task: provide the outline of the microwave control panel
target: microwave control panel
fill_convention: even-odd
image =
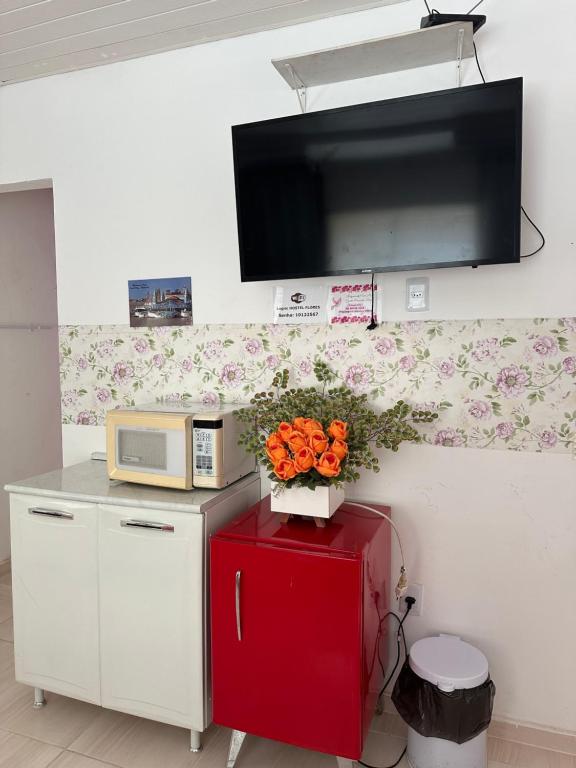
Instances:
[[[194,474],[204,476],[213,476],[215,473],[215,467],[216,437],[218,433],[218,429],[213,429],[193,426],[193,452]]]

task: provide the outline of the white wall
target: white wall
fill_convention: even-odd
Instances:
[[[0,183],[50,177],[54,180],[60,323],[126,323],[127,319],[126,280],[191,273],[196,323],[269,321],[271,285],[239,283],[230,135],[231,124],[297,113],[297,100],[269,63],[269,59],[417,27],[424,5],[418,0],[407,3],[0,89]],[[366,478],[353,490],[358,496],[392,502],[405,535],[414,577],[426,586],[425,616],[411,620],[411,637],[444,628],[476,640],[489,654],[498,689],[496,712],[502,717],[576,730],[571,680],[575,672],[571,648],[576,642],[576,618],[566,605],[576,586],[574,565],[576,481],[575,464],[569,456],[414,447],[385,458],[380,479]],[[522,75],[525,79],[524,205],[546,233],[548,244],[543,253],[518,265],[431,271],[432,318],[561,316],[575,314],[576,251],[572,193],[576,153],[576,105],[571,95],[576,71],[571,45],[576,12],[572,0],[556,0],[553,14],[543,15],[541,3],[534,0],[485,1],[489,22],[476,38],[485,73],[489,80]],[[445,65],[408,73],[318,88],[311,93],[312,110],[454,86],[455,67]],[[64,429],[65,460],[80,459],[103,446],[101,429],[69,426]],[[382,276],[385,318],[403,318],[404,273]],[[479,82],[475,67],[468,63],[465,83]],[[442,10],[463,10],[461,1],[445,0]],[[537,244],[537,238],[526,229],[525,251]]]
[[[96,69],[5,87],[0,94],[0,182],[45,177],[54,178],[61,323],[126,322],[126,280],[165,275],[169,256],[169,272],[194,276],[195,319],[199,322],[267,321],[270,317],[270,283],[240,285],[231,156],[230,125],[298,112],[297,99],[271,65],[269,59],[417,27],[425,5],[420,0],[150,57]],[[538,47],[533,36],[543,23],[542,4],[534,0],[486,0],[482,10],[489,15],[488,25],[477,35],[479,53],[488,79],[525,76],[525,118],[524,203],[549,237],[547,252],[519,265],[447,270],[430,273],[433,317],[553,316],[574,313],[574,296],[570,284],[576,257],[569,190],[576,161],[576,102],[570,97],[576,66],[572,53],[572,24],[576,14],[572,0],[556,0]],[[318,88],[311,93],[312,110],[455,85],[455,66],[449,65]],[[401,317],[405,273],[382,276],[386,317]],[[480,82],[472,59],[466,66],[466,83]],[[445,0],[444,10],[462,10],[461,0]],[[526,251],[539,241],[532,231],[526,231]]]
[[[0,193],[0,366],[0,563],[10,557],[9,523],[9,499],[3,488],[6,483],[51,470],[62,465],[59,370],[53,205],[51,190]],[[14,326],[41,325],[43,329],[29,330]]]

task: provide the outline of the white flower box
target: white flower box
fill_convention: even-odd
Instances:
[[[344,489],[333,486],[320,486],[312,490],[307,488],[299,487],[280,489],[277,483],[272,482],[271,505],[271,511],[287,514],[300,515],[318,518],[330,518],[343,503],[345,499]]]

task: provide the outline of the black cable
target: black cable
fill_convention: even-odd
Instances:
[[[477,66],[481,77],[484,84],[487,82],[481,68],[480,63],[478,57],[477,49],[474,39],[473,42],[473,48]]]
[[[380,619],[378,635],[380,635],[382,624],[389,616],[393,616],[399,623],[397,634],[397,652],[396,661],[392,670],[382,687],[378,696],[379,701],[387,686],[391,680],[398,666],[400,659],[400,636],[403,639],[404,651],[406,658],[408,655],[406,641],[403,626],[405,620],[413,607],[413,603],[409,603],[401,619],[396,613],[389,611]],[[384,768],[396,768],[404,757],[407,748],[405,747],[396,761],[392,764],[385,767]],[[365,768],[382,768],[378,766],[374,766],[360,760],[356,761]],[[385,674],[378,645],[378,658],[383,674]]]
[[[400,659],[400,640],[402,637],[405,656],[408,656],[407,646],[403,626],[404,622],[406,619],[412,608],[412,604],[409,604],[402,618],[398,617],[398,615],[390,611],[385,615],[381,621],[381,624],[389,616],[393,616],[399,623],[397,635],[397,655],[395,664],[392,670],[386,679],[378,695],[378,701],[379,701],[392,678],[398,666]]]
[[[382,673],[384,683],[379,692],[377,700],[379,707],[381,703],[381,698],[385,690],[392,678],[398,666],[400,658],[400,640],[402,635],[405,655],[407,655],[407,650],[404,632],[401,623],[401,619],[394,613],[389,611],[380,621],[378,636],[377,655],[378,660]],[[384,667],[380,653],[380,636],[382,624],[388,616],[393,616],[399,623],[397,635],[397,648],[396,661],[388,677],[386,679],[386,671]]]
[[[396,768],[402,760],[406,753],[407,747],[404,747],[403,751],[399,757],[394,763],[390,765],[384,768]],[[373,766],[360,760],[357,760],[358,763],[366,768],[381,768],[379,767]]]
[[[542,250],[545,246],[546,242],[544,235],[540,229],[531,218],[527,213],[523,206],[521,206],[521,210],[524,215],[529,222],[538,233],[542,241],[539,247],[530,253],[521,256],[521,258],[527,258],[532,256],[536,254]]]
[[[533,251],[527,254],[521,255],[521,258],[528,258],[537,254],[544,248],[546,241],[544,234],[527,213],[522,204],[521,206],[521,212],[536,231],[541,239],[541,245]],[[479,73],[484,84],[487,82],[483,73],[479,60],[475,42],[473,40],[473,48],[476,62]]]
[[[374,330],[377,326],[377,324],[374,313],[375,288],[375,281],[374,283],[375,275],[372,271],[371,290],[371,319],[370,323],[367,327],[367,330]]]
[[[469,15],[473,13],[484,1],[485,0],[479,0],[467,13],[466,15]]]
[[[427,0],[423,0],[425,4],[429,16],[431,16],[436,15],[440,13],[437,9],[433,8],[431,9]]]
[[[524,207],[521,204],[521,211],[527,220],[537,232],[541,239],[541,245],[533,251],[527,254],[521,255],[521,258],[528,258],[537,254],[544,248],[546,241],[544,234],[527,213]],[[473,46],[474,54],[478,70],[483,83],[486,84],[487,82],[482,70],[479,60],[476,44],[473,39]],[[480,5],[483,0],[477,4],[468,12],[467,16]],[[430,12],[427,0],[424,0],[429,11]]]
[[[394,611],[388,611],[380,620],[380,613],[377,614],[380,621],[378,629],[378,661],[383,677],[386,673],[380,654],[380,634],[382,630],[382,625],[389,616],[393,616],[398,623],[398,631],[396,635],[396,661],[391,671],[380,690],[377,700],[379,704],[382,696],[400,663],[400,638],[401,636],[404,644],[404,654],[408,659],[408,649],[406,645],[406,636],[404,633],[404,623],[408,615],[412,609],[413,603],[409,603],[405,612],[401,619]],[[400,756],[394,764],[385,766],[385,768],[396,768],[406,753],[406,748],[405,746]],[[366,768],[379,768],[381,766],[371,765],[360,760],[355,761]]]
[[[408,655],[407,646],[403,626],[405,619],[413,606],[411,603],[407,608],[405,613],[402,618],[392,611],[388,611],[381,620],[381,624],[389,616],[391,616],[397,620],[399,624],[398,628],[398,632],[402,634],[403,643],[404,651],[405,655]]]

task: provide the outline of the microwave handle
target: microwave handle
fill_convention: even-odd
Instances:
[[[134,519],[121,520],[121,526],[123,527],[147,529],[173,533],[174,531],[174,525],[167,523],[149,521]]]

